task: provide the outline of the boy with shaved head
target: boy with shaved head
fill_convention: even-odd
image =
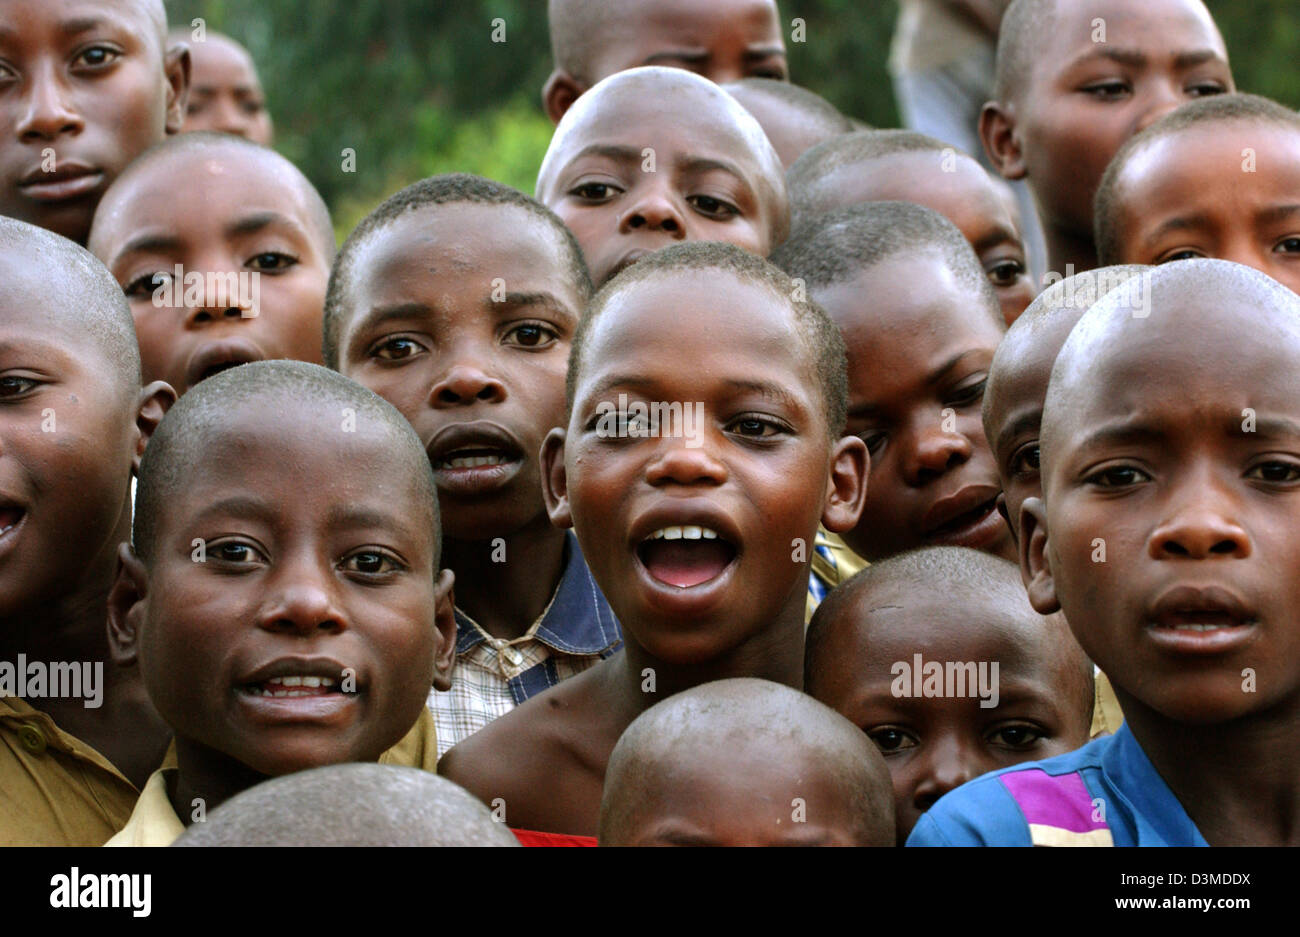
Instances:
[[[555,67],[542,91],[543,102],[548,115],[557,124],[574,102],[599,81],[618,71],[648,65],[661,65],[693,71],[720,84],[751,77],[786,80],[788,71],[779,15],[775,0],[712,0],[704,4],[693,0],[550,0],[548,10],[551,45]]]
[[[10,0],[0,7],[0,53],[10,86],[0,100],[0,213],[44,227],[84,244],[97,203],[111,183],[139,153],[168,134],[179,132],[186,106],[190,66],[188,50],[182,43],[168,48],[163,0]]]
[[[1257,271],[1223,260],[1187,260],[1154,271],[1147,315],[1136,315],[1124,289],[1114,290],[1088,311],[1071,333],[1054,364],[1042,413],[1042,498],[1028,498],[1020,514],[1020,561],[1031,604],[1043,615],[1062,610],[1081,646],[1109,677],[1125,715],[1123,727],[1073,753],[985,775],[942,798],[917,824],[909,845],[1296,845],[1300,840],[1300,420],[1293,384],[1300,364],[1300,297]]]
[[[147,440],[175,397],[170,387],[159,381],[141,389],[139,358],[131,318],[119,286],[88,252],[62,237],[19,221],[0,217],[0,742],[0,784],[9,805],[0,815],[0,844],[100,845],[126,820],[140,785],[166,749],[167,730],[148,702],[137,669],[112,667],[105,625],[108,593],[115,572],[117,545],[130,535],[131,482]],[[48,669],[53,673],[75,671],[82,680],[25,679]]]
[[[234,134],[266,146],[272,143],[273,127],[264,92],[253,60],[247,49],[229,36],[207,29],[201,39],[186,29],[177,29],[168,34],[171,43],[185,43],[190,49],[192,68],[190,92],[182,132],[211,131]]]
[[[787,234],[789,219],[784,167],[758,121],[733,98],[711,82],[679,69],[648,67],[624,71],[601,82],[565,115],[555,132],[539,172],[535,196],[569,226],[581,246],[593,280],[598,286],[645,254],[680,241],[726,241],[764,258]]]
[[[761,679],[739,678],[710,682],[678,694],[651,707],[628,726],[610,757],[601,804],[599,845],[730,846],[776,845],[797,846],[890,846],[895,841],[888,773],[881,755],[858,728],[825,705],[789,687]]]

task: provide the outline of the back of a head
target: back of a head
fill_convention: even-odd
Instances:
[[[396,220],[411,212],[431,207],[461,204],[488,205],[521,210],[540,220],[552,230],[558,251],[577,296],[584,301],[591,296],[592,283],[582,252],[571,232],[556,215],[538,201],[505,184],[471,174],[455,173],[430,177],[407,186],[385,200],[357,225],[339,250],[331,274],[324,305],[324,360],[327,366],[337,368],[339,364],[339,341],[346,319],[354,312],[350,295],[356,258],[361,248]]]
[[[652,823],[663,794],[685,782],[729,769],[742,775],[748,766],[761,765],[795,774],[809,770],[810,765],[825,772],[837,791],[855,842],[860,845],[890,845],[894,838],[891,782],[882,757],[867,737],[849,721],[804,693],[770,681],[746,678],[714,681],[674,695],[645,711],[628,727],[613,750],[606,773],[600,820],[601,845],[626,844],[633,840],[635,831]],[[719,822],[735,819],[743,823],[754,813],[763,794],[758,792],[753,803],[710,801],[709,808],[730,813]],[[813,778],[799,778],[812,791]],[[790,805],[778,804],[788,815]]]
[[[213,810],[203,822],[193,824],[173,845],[185,847],[232,846],[514,846],[520,845],[503,823],[496,822],[487,807],[463,788],[432,773],[414,768],[366,763],[352,763],[326,766],[275,778],[245,790]]]
[[[1125,168],[1133,158],[1157,141],[1191,130],[1232,123],[1249,123],[1275,126],[1291,131],[1300,137],[1300,113],[1266,97],[1242,93],[1233,93],[1212,96],[1190,101],[1169,112],[1127,140],[1111,160],[1098,186],[1094,202],[1094,234],[1100,263],[1107,265],[1119,263],[1124,246],[1120,242],[1122,228],[1121,179]],[[1141,206],[1131,206],[1130,210],[1141,211]]]
[[[337,373],[317,365],[289,360],[252,362],[219,373],[195,386],[168,411],[151,438],[140,467],[133,532],[134,549],[147,564],[152,559],[159,519],[176,487],[190,483],[212,455],[209,444],[214,436],[228,431],[231,423],[292,404],[310,403],[310,407],[337,425],[342,414],[357,426],[373,427],[385,437],[386,450],[398,457],[403,467],[400,479],[383,480],[388,484],[410,484],[418,494],[413,502],[427,507],[435,540],[434,559],[437,568],[440,529],[435,483],[423,444],[400,412],[380,396]],[[348,431],[340,438],[358,441],[363,434]]]
[[[996,56],[994,94],[999,101],[1006,102],[1022,93],[1031,77],[1035,57],[1044,44],[1042,38],[1053,22],[1059,0],[1013,0],[1003,15],[999,30]]]
[[[1003,328],[999,301],[972,247],[952,222],[931,209],[905,202],[875,202],[849,206],[813,218],[793,232],[787,241],[774,251],[771,260],[790,275],[803,281],[810,290],[834,286],[897,255],[934,251],[940,254],[958,282],[968,289],[972,301],[978,303]]]
[[[37,311],[42,321],[59,320],[70,332],[85,335],[84,349],[111,362],[122,399],[133,402],[141,384],[141,362],[133,320],[122,290],[110,273],[87,249],[49,230],[0,215],[0,307],[13,306],[27,315]]]
[[[762,126],[787,167],[791,166],[804,152],[839,136],[852,132],[854,127],[850,120],[825,99],[808,89],[783,81],[767,78],[746,78],[722,87],[752,114]]]
[[[847,167],[861,166],[877,160],[903,153],[930,153],[972,159],[968,155],[940,140],[911,130],[895,129],[867,129],[846,133],[828,140],[808,150],[789,168],[787,175],[793,227],[798,228],[814,217],[843,206],[837,199],[832,177],[837,172]]]

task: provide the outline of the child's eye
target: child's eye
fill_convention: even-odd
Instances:
[[[73,59],[73,66],[81,65],[93,69],[98,69],[110,64],[122,56],[121,51],[107,45],[94,45],[83,50]]]
[[[240,565],[256,562],[260,557],[258,551],[249,544],[237,541],[227,541],[207,545],[206,552],[208,557],[225,563]]]
[[[587,182],[574,187],[570,192],[570,194],[589,201],[596,202],[606,201],[619,191],[611,184],[603,182]]]
[[[1118,100],[1131,92],[1128,83],[1120,80],[1105,80],[1083,87],[1083,92],[1099,100],[1108,101]]]
[[[1140,470],[1130,466],[1115,466],[1098,471],[1084,479],[1085,483],[1104,488],[1121,488],[1130,487],[1151,480],[1149,476]]]
[[[739,208],[721,199],[705,195],[696,195],[688,197],[687,201],[691,204],[702,214],[715,219],[728,219],[740,214]]]
[[[506,334],[504,344],[536,349],[548,347],[553,344],[559,337],[556,331],[540,323],[531,322],[521,324],[513,328]]]
[[[1191,248],[1183,248],[1171,252],[1157,259],[1155,264],[1161,264],[1204,257],[1205,255],[1198,250]]]
[[[1275,246],[1274,251],[1280,253],[1300,253],[1300,236],[1290,236],[1282,240]]]
[[[1198,97],[1218,95],[1227,93],[1227,88],[1222,84],[1216,81],[1204,81],[1189,86],[1186,90],[1187,94]]]
[[[255,116],[263,111],[264,106],[263,102],[255,100],[243,100],[240,106],[243,111],[251,116]]]
[[[37,387],[41,383],[33,379],[14,375],[0,376],[0,399],[20,397]]]
[[[1247,473],[1247,477],[1275,483],[1285,483],[1300,480],[1300,466],[1293,463],[1273,460],[1254,465]]]
[[[1024,750],[1030,748],[1048,733],[1035,726],[1022,724],[1012,724],[995,728],[987,737],[987,741],[1015,750]]]
[[[733,420],[727,427],[729,431],[745,437],[754,438],[770,438],[784,432],[789,432],[789,428],[784,424],[769,417],[753,415],[743,415]]]
[[[386,553],[373,549],[365,549],[356,552],[345,558],[343,562],[343,568],[348,571],[370,576],[376,576],[388,574],[405,569],[395,558]]]
[[[420,344],[409,338],[401,337],[395,337],[386,340],[375,347],[371,352],[371,356],[386,360],[401,360],[410,358],[419,354],[424,350]]]
[[[1040,471],[1040,450],[1037,441],[1024,446],[1013,453],[1010,462],[1010,470],[1012,475],[1019,477],[1031,475],[1037,475]]]
[[[952,395],[946,402],[947,406],[956,407],[967,407],[982,402],[983,397],[987,382],[987,378],[985,377],[970,385],[955,390]]]
[[[903,730],[895,727],[886,726],[872,729],[866,733],[883,753],[892,753],[915,747],[919,743],[915,737]]]
[[[986,272],[995,286],[1009,286],[1015,283],[1017,279],[1024,274],[1025,270],[1024,264],[1012,259],[1006,259],[997,262],[990,266]]]
[[[247,266],[262,272],[273,272],[286,269],[298,263],[297,259],[289,255],[278,252],[263,252],[253,257],[247,262]]]
[[[168,273],[154,272],[142,275],[130,281],[124,288],[124,293],[127,297],[152,295],[156,290],[165,285],[169,278]]]

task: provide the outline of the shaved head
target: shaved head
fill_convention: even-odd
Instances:
[[[1002,102],[1014,99],[1023,92],[1032,76],[1034,57],[1045,45],[1045,37],[1055,21],[1059,0],[1014,0],[1005,13],[1000,26],[996,56],[995,95]]]
[[[744,841],[755,842],[766,826],[809,824],[810,831],[822,823],[861,845],[886,845],[894,841],[891,783],[882,756],[860,730],[828,707],[787,686],[756,679],[729,679],[701,685],[656,704],[633,722],[617,743],[608,765],[601,808],[600,843],[624,844],[689,835],[702,836],[697,817],[689,817],[691,803],[702,806],[713,830],[736,822],[745,828]],[[788,790],[806,796],[806,818],[791,820],[791,798],[783,794]],[[828,824],[824,819],[833,803],[843,812]],[[745,790],[739,798],[722,794],[720,786]],[[787,784],[771,799],[778,778]]]
[[[516,846],[520,845],[504,824],[495,822],[487,806],[455,783],[417,768],[365,763],[349,763],[321,767],[276,778],[251,787],[220,805],[203,822],[195,823],[172,845],[183,847],[234,846]]]

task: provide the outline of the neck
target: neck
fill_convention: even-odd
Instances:
[[[269,778],[224,753],[189,739],[178,736],[175,740],[178,770],[176,784],[168,792],[172,807],[187,827],[193,822],[196,809],[201,805],[204,812],[209,812],[228,799]]]
[[[553,596],[564,571],[566,535],[564,531],[551,525],[546,514],[542,514],[500,541],[445,539],[443,564],[455,572],[455,605],[481,626],[492,637],[508,640],[522,636],[540,616]]]
[[[1059,227],[1044,226],[1044,235],[1048,257],[1047,270],[1060,274],[1062,278],[1098,268],[1096,247],[1092,237]]]
[[[1192,725],[1171,720],[1117,688],[1115,692],[1130,728],[1149,759],[1210,845],[1300,845],[1300,728],[1300,694],[1267,710],[1215,725]]]

